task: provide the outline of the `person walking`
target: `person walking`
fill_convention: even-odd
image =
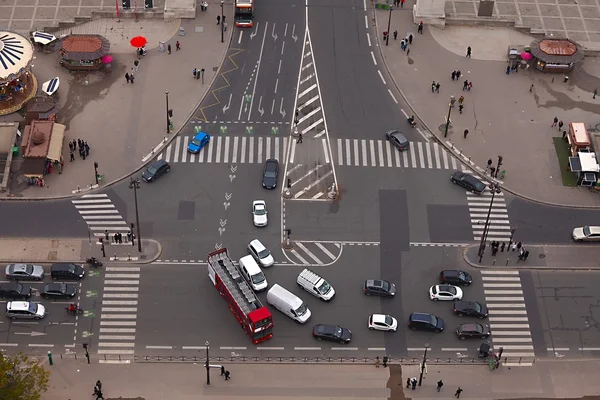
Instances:
[[[595,99],[597,94],[597,89],[594,89],[593,95],[593,99]]]
[[[76,159],[75,158],[73,150],[71,150],[70,153],[70,162],[72,162]]]
[[[510,73],[510,69],[511,71],[510,65],[506,67],[506,72],[505,72],[508,76]]]
[[[440,91],[440,86],[441,86],[439,82],[437,82],[435,88],[436,93],[438,93],[439,95]]]
[[[456,77],[456,71],[452,71],[451,76],[452,80],[455,81]]]
[[[412,390],[415,390],[417,385],[418,381],[416,377],[413,377],[411,380],[411,386]]]
[[[224,376],[225,372],[225,367],[222,365],[220,368],[220,376]]]
[[[394,40],[397,40],[398,32],[396,29],[393,33]]]
[[[171,54],[172,50],[171,46],[169,43],[167,47],[168,53],[169,54]]]
[[[139,70],[139,62],[138,60],[134,60],[134,68],[136,72]]]
[[[437,383],[437,392],[440,392],[443,386],[443,381],[441,380],[440,379]]]
[[[519,251],[522,247],[522,243],[521,241],[517,243],[516,247]]]
[[[457,70],[456,73],[456,78],[457,80],[460,79],[461,75],[461,71],[459,70]]]
[[[378,368],[380,367],[380,359],[377,355],[375,362],[375,367]]]
[[[303,134],[301,133],[299,133],[297,140],[297,142],[295,143],[299,144],[303,143]]]
[[[557,126],[558,122],[559,122],[558,117],[555,116],[553,120],[553,122],[551,126],[552,127],[553,127]]]
[[[216,19],[217,19],[217,25],[220,25],[221,17],[219,14]]]
[[[132,85],[134,82],[134,76],[132,73],[130,76],[130,81]]]
[[[533,93],[534,85],[535,84],[531,84],[530,88],[529,89],[530,94],[532,91]]]
[[[423,34],[423,28],[424,26],[423,21],[420,21],[419,25],[418,26],[418,33]]]
[[[125,77],[127,85],[128,84],[130,83],[130,77],[129,73],[126,72]]]
[[[435,91],[436,86],[436,82],[434,80],[431,85],[431,90],[433,94]]]
[[[467,86],[467,90],[469,91],[471,90],[473,86],[472,81],[469,81]]]
[[[460,396],[463,391],[463,389],[459,387],[458,388],[455,393],[455,396],[456,398],[460,398]]]
[[[564,124],[562,120],[560,120],[558,124],[558,129],[559,131],[563,129],[562,128]]]
[[[411,384],[411,379],[409,378],[407,378],[406,383],[406,387],[407,389],[410,388]]]
[[[514,242],[511,246],[511,251],[514,251],[512,252],[516,251],[517,247],[517,243]]]
[[[178,41],[176,41],[176,51],[179,51],[181,49],[180,44],[180,42]]]
[[[98,391],[101,391],[102,389],[102,382],[99,380],[97,380],[96,385],[96,389],[97,387]]]
[[[413,40],[413,35],[411,34],[409,34],[408,39],[408,43],[411,44],[412,44]]]
[[[406,0],[400,0],[400,7],[403,8],[405,1]]]
[[[529,255],[529,251],[527,250],[526,250],[523,256],[523,260],[526,261]]]
[[[464,137],[465,140],[466,138],[469,133],[468,129],[465,129],[463,133]]]
[[[467,80],[466,79],[463,83],[463,89],[462,89],[463,91],[468,89],[469,81]]]
[[[464,105],[463,104],[459,104],[459,113],[462,114],[463,112]]]
[[[389,360],[388,356],[384,356],[383,359],[383,367],[386,368],[387,368],[387,364]]]
[[[227,369],[225,372],[225,380],[230,380],[230,373]]]
[[[471,57],[472,50],[470,46],[468,46],[467,49],[466,57],[468,58],[472,58]]]
[[[501,252],[504,252],[506,244],[504,241],[501,245]]]

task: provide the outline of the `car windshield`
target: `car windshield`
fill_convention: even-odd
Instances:
[[[33,272],[33,266],[31,265],[26,265],[25,270],[25,272],[29,275],[31,275]]]
[[[333,330],[333,335],[336,337],[342,337],[342,333],[343,331],[341,327],[334,327]]]
[[[444,291],[445,291],[453,295],[456,295],[457,291],[456,292],[456,287],[452,286],[446,286],[445,288],[444,286]]]
[[[473,331],[479,333],[483,333],[483,327],[481,325],[477,324],[475,326],[474,324]]]
[[[31,302],[30,304],[29,302],[29,312],[34,314],[37,313],[38,308],[37,303],[35,303]]]
[[[191,141],[191,145],[192,144],[196,146],[200,146],[201,143],[200,140],[199,140],[195,138],[194,137]]]
[[[263,205],[257,205],[255,208],[255,214],[258,215],[264,215],[266,214],[266,210]]]
[[[431,322],[433,326],[437,326],[438,324],[438,318],[432,315],[429,317],[431,318]]]
[[[254,284],[258,284],[263,283],[266,279],[263,273],[261,272],[251,276],[252,282]]]
[[[589,226],[584,226],[583,228],[583,232],[585,236],[589,236],[591,235],[591,231]]]
[[[473,184],[476,190],[481,191],[485,190],[485,184],[484,184],[480,181],[474,181]]]
[[[270,319],[266,318],[259,321],[255,322],[255,328],[257,329],[265,327],[271,322]]]
[[[270,253],[266,248],[258,253],[259,258],[262,259],[266,258],[271,255],[270,254]]]
[[[387,315],[385,318],[385,324],[389,326],[392,326],[393,324],[393,320],[391,316]]]
[[[389,292],[390,290],[390,284],[388,282],[384,281],[383,280],[381,286],[384,291]]]
[[[458,277],[461,280],[466,280],[466,274],[464,272],[460,271],[459,270]]]
[[[299,308],[295,310],[296,315],[301,316],[306,314],[308,309],[304,303],[303,303]]]
[[[323,281],[323,282],[319,288],[318,289],[319,292],[324,295],[328,293],[331,289],[331,285],[326,281]]]
[[[475,302],[473,303],[472,304],[473,308],[477,313],[481,312],[482,308],[480,304],[476,302]]]
[[[147,170],[151,175],[154,175],[157,171],[157,167],[153,165],[150,165]]]

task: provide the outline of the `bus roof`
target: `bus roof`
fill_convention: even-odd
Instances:
[[[236,0],[235,3],[236,7],[240,6],[245,7],[251,7],[253,3],[253,0]]]

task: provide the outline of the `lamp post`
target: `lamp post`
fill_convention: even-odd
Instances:
[[[386,46],[388,46],[389,42],[389,38],[391,34],[390,30],[391,28],[391,18],[392,14],[393,6],[390,5],[389,10],[389,14],[387,31],[386,42]]]
[[[452,108],[453,108],[453,104],[451,100],[449,103],[449,105],[447,119],[445,127],[444,136],[445,137],[447,137],[450,124],[451,120],[450,120]],[[451,97],[452,99],[452,96]]]
[[[138,202],[137,197],[137,191],[140,187],[140,180],[132,177],[130,180],[129,187],[131,190],[132,188],[134,192],[135,210],[136,218],[137,232],[138,246],[138,250],[140,253],[142,252],[141,243],[140,225],[139,220]]]
[[[224,40],[224,23],[225,25],[224,18],[224,10],[223,12],[224,4],[224,0],[221,0],[220,4],[221,6],[221,41],[223,44]]]
[[[423,358],[421,366],[419,379],[418,386],[422,386],[423,375],[426,367],[426,361],[427,353],[429,345],[430,344],[426,343],[425,346]]]
[[[205,365],[206,369],[206,381],[207,385],[210,385],[210,374],[209,355],[209,341],[207,341],[205,342],[206,352],[206,361]]]
[[[100,184],[99,183],[98,170],[98,166],[99,166],[98,162],[94,162],[95,179],[96,185]]]
[[[496,193],[500,193],[500,189],[494,184],[490,184],[490,190],[492,190],[492,196],[489,207],[485,222],[483,234],[482,233],[478,254],[480,263],[482,262],[482,258],[485,250],[486,242],[489,230],[489,225],[491,213],[495,196]]]
[[[169,108],[169,93],[168,89],[165,90],[166,100],[166,116],[167,130],[166,128],[167,133],[170,133],[170,127]]]

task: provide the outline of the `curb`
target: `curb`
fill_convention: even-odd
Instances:
[[[460,163],[470,169],[477,175],[485,180],[489,181],[490,177],[482,175],[474,168],[470,164],[466,163],[463,156],[457,153],[449,146],[445,143],[444,138],[439,138],[419,114],[414,108],[403,91],[398,84],[388,65],[387,60],[383,52],[380,39],[378,34],[379,30],[376,14],[377,10],[373,8],[371,3],[371,8],[375,29],[375,34],[378,51],[388,74],[392,81],[396,89],[400,94],[402,98],[415,116],[421,123],[425,129],[429,132],[438,144],[442,146],[450,153],[458,159]],[[595,210],[600,210],[600,206],[573,205],[569,205],[541,200],[533,198],[506,187],[503,183],[494,179],[494,181],[505,191],[513,195],[534,203],[556,207],[576,209]]]
[[[39,198],[22,198],[12,197],[0,198],[0,202],[5,201],[36,202],[55,200],[62,200],[76,198],[86,194],[96,193],[101,190],[108,188],[120,182],[137,173],[151,163],[154,157],[151,157],[148,161],[123,176],[105,184],[89,190],[82,191],[76,194],[62,195]],[[230,29],[230,32],[228,41],[224,43],[227,47],[220,61],[219,67],[216,73],[208,84],[206,93],[204,94],[194,106],[191,112],[189,113],[181,127],[175,132],[170,133],[171,137],[168,141],[164,142],[163,148],[169,145],[179,134],[209,93],[212,85],[218,76],[229,50],[233,36],[234,29]]]

